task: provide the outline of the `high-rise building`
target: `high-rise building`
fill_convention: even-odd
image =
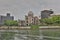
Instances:
[[[6,13],[8,14],[5,16],[0,15],[0,25],[4,25],[4,21],[7,20],[14,20],[14,16],[10,16],[10,13]]]
[[[53,11],[51,10],[45,10],[41,11],[41,19],[45,18],[49,18],[51,13],[52,15],[53,13]]]

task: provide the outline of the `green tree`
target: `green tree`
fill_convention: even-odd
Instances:
[[[4,25],[9,26],[18,26],[18,22],[13,20],[6,20],[4,23]]]
[[[39,20],[41,21],[41,22],[46,24],[49,25],[56,24],[60,24],[60,16],[52,16],[51,18],[47,18]]]

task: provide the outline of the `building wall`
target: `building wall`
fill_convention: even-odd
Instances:
[[[33,23],[33,17],[30,16],[26,16],[25,19],[26,25],[29,25]]]
[[[34,24],[37,25],[39,24],[39,19],[36,15],[34,18]]]
[[[25,21],[26,20],[18,20],[18,25],[21,26],[26,26]]]
[[[26,25],[30,25],[33,24],[33,12],[31,11],[29,11],[27,16],[25,16],[25,19]]]
[[[6,16],[0,16],[0,25],[4,25],[4,21],[7,20],[14,20],[14,17],[12,16],[8,15]]]
[[[33,12],[30,11],[28,14],[28,15],[25,16],[25,21],[26,25],[31,25],[32,24],[37,25],[39,23],[39,19],[36,15],[34,18]]]
[[[45,10],[41,11],[41,19],[45,18],[49,18],[51,13],[52,15],[53,13],[53,11],[49,10]]]

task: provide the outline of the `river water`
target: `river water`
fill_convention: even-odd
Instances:
[[[31,30],[0,30],[0,40],[39,40],[39,37],[40,36],[39,33],[36,33],[40,31],[33,31],[33,32]],[[34,32],[34,33],[33,32]]]
[[[28,30],[0,30],[0,40],[47,40],[43,38],[44,34],[43,36],[42,31],[48,31],[46,30],[34,30],[36,31],[32,30],[34,31]],[[52,31],[60,31],[58,30],[49,30]],[[60,39],[59,38],[59,40],[60,40]]]

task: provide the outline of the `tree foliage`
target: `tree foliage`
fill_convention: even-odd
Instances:
[[[46,24],[48,25],[51,24],[49,25],[54,24],[60,24],[60,16],[53,16],[50,18],[41,19],[41,22]]]
[[[4,23],[4,25],[9,26],[18,26],[18,22],[13,20],[6,20]]]

